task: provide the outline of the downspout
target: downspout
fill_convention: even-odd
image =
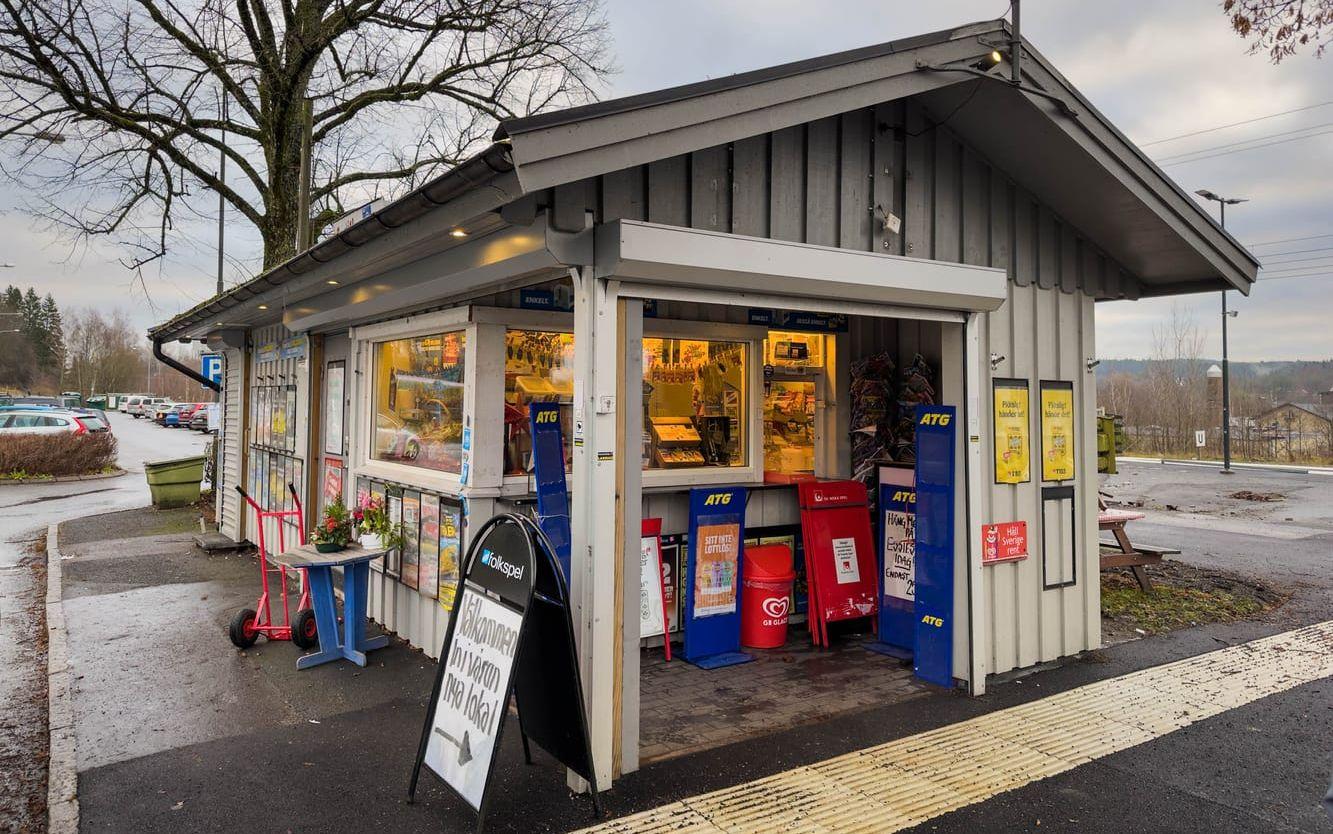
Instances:
[[[163,352],[162,347],[163,340],[155,337],[152,341],[153,348],[152,352],[154,357],[163,363],[215,392],[221,392],[221,385],[205,377],[197,371],[181,363]]]

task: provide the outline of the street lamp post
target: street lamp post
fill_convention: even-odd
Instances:
[[[1230,434],[1229,370],[1228,351],[1228,318],[1236,315],[1236,311],[1228,311],[1227,292],[1224,288],[1221,294],[1222,298],[1222,435],[1223,447],[1223,474],[1232,474],[1231,461]],[[1223,197],[1207,189],[1199,189],[1195,193],[1205,199],[1219,203],[1220,209],[1220,225],[1225,231],[1225,211],[1227,205],[1233,205],[1248,201],[1248,198]]]

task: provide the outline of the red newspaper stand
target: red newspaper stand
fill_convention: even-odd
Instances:
[[[878,583],[876,550],[871,532],[866,488],[861,482],[846,480],[797,484],[809,591],[808,612],[813,643],[828,647],[828,623],[874,616],[877,610]]]

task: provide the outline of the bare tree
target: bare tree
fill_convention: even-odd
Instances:
[[[1232,27],[1238,35],[1250,41],[1250,52],[1266,51],[1274,64],[1295,54],[1299,49],[1313,45],[1315,57],[1321,57],[1333,38],[1333,0],[1224,0],[1222,7],[1229,16]]]
[[[9,140],[13,154],[0,154],[0,165],[44,194],[46,215],[80,235],[113,235],[134,247],[128,265],[137,268],[166,253],[172,229],[188,216],[216,210],[201,192],[218,194],[261,233],[265,269],[280,263],[305,245],[297,242],[304,101],[310,100],[314,228],[340,214],[348,200],[401,191],[467,156],[499,119],[589,100],[606,72],[606,23],[597,0],[0,0],[0,140]],[[225,180],[217,174],[220,153],[235,176]]]
[[[67,364],[65,380],[83,395],[131,390],[137,384],[143,372],[145,361],[142,335],[132,326],[124,311],[114,310],[105,315],[95,309],[85,309],[70,315],[66,323],[65,346]]]

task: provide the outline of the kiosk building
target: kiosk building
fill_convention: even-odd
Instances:
[[[811,478],[876,480],[885,461],[912,468],[912,405],[927,401],[956,407],[952,670],[958,684],[979,695],[989,676],[1100,646],[1093,309],[1097,301],[1251,288],[1258,263],[1003,21],[991,21],[744,74],[505,122],[481,153],[273,269],[152,329],[153,341],[202,340],[224,356],[218,523],[234,540],[256,539],[233,484],[272,504],[295,482],[313,515],[333,496],[383,495],[409,529],[404,550],[371,576],[371,617],[431,655],[439,649],[468,532],[491,515],[533,504],[526,404],[557,401],[567,450],[572,546],[571,595],[600,783],[639,767],[640,521],[660,518],[663,535],[684,534],[691,487],[747,486],[746,537],[800,541],[796,482]],[[1002,525],[1007,552],[994,551],[990,525]]]

